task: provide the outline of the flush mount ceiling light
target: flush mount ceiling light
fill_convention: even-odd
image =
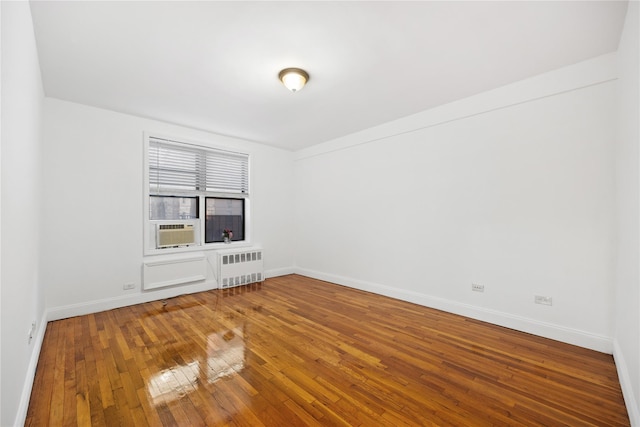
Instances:
[[[281,70],[279,74],[279,78],[282,82],[290,91],[294,92],[298,91],[303,88],[308,81],[309,80],[309,76],[307,72],[301,69],[297,68],[289,68]]]

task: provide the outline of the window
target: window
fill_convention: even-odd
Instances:
[[[223,242],[223,230],[232,230],[232,241],[244,241],[246,237],[246,209],[249,192],[249,156],[246,154],[211,148],[205,146],[155,137],[148,137],[147,162],[147,171],[148,191],[145,205],[148,209],[145,222],[147,249],[173,248],[187,246],[200,246],[204,244]],[[188,229],[189,233],[170,231],[178,229],[170,225],[176,225],[180,230]]]
[[[232,233],[231,241],[240,241],[244,240],[244,199],[212,198],[206,198],[205,243],[216,242],[222,242],[224,230],[230,230]]]
[[[199,197],[155,196],[157,195],[151,195],[149,201],[150,220],[168,220],[191,219],[197,219],[199,215],[198,205]]]

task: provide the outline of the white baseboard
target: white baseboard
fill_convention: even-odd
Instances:
[[[614,338],[613,345],[613,355],[625,403],[630,420],[631,427],[640,427],[640,412],[638,408],[640,403],[636,398],[632,384],[632,380],[629,375],[628,365],[627,364],[622,350],[617,340]]]
[[[64,306],[49,308],[46,312],[47,320],[50,321],[99,312],[132,305],[169,298],[185,294],[189,294],[218,288],[217,282],[206,282],[197,284],[172,287],[133,293],[130,295],[125,295]]]
[[[613,353],[613,342],[612,338],[554,324],[543,322],[537,320],[459,302],[402,289],[394,288],[380,284],[360,280],[296,267],[296,273],[305,276],[338,284],[353,288],[378,294],[464,316],[539,336],[571,344],[609,354]]]
[[[159,289],[150,290],[98,300],[50,308],[46,312],[47,320],[51,321],[103,311],[147,302],[174,297],[180,295],[194,293],[218,288],[217,282],[213,281],[198,284],[177,286]],[[273,269],[265,271],[265,277],[270,278],[284,275],[293,274],[296,270],[292,267]]]
[[[27,369],[25,380],[22,390],[20,401],[14,424],[16,426],[21,426],[25,425],[26,418],[37,367],[47,325],[48,321],[44,312],[40,317],[40,323],[37,327],[36,334],[33,339],[33,348]]]
[[[285,267],[287,268],[282,268],[266,270],[264,274],[266,278],[270,278],[287,275],[296,273],[296,269],[293,267]]]

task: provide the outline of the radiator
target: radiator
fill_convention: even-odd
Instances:
[[[220,288],[228,288],[258,282],[264,281],[263,260],[263,252],[261,248],[245,248],[247,249],[229,250],[218,251],[218,283]]]

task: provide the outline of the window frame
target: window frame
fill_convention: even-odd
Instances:
[[[154,221],[169,221],[192,220],[198,220],[199,218],[200,208],[199,210],[200,199],[198,196],[170,195],[165,195],[149,194],[149,220]],[[157,219],[151,218],[152,209],[151,206],[151,197],[167,198],[182,199],[195,199],[196,217],[194,218],[178,218],[170,220],[164,219]]]
[[[212,250],[251,246],[251,199],[250,195],[251,181],[251,156],[248,152],[235,150],[230,148],[206,142],[195,141],[184,138],[167,136],[156,133],[144,132],[143,155],[144,162],[143,173],[143,230],[144,234],[143,251],[144,256],[153,255],[179,253],[186,253],[195,251]],[[184,145],[198,149],[219,151],[247,156],[247,180],[248,188],[245,193],[230,191],[209,191],[196,189],[192,191],[180,189],[174,191],[166,190],[159,192],[153,192],[150,187],[150,179],[149,175],[150,167],[149,149],[152,140],[161,140],[167,144],[179,146]],[[206,223],[206,198],[231,199],[244,199],[244,240],[229,243],[219,242],[206,243],[205,227]],[[154,195],[180,197],[198,197],[198,218],[185,220],[150,220],[150,197]],[[156,248],[156,229],[158,224],[175,223],[184,223],[197,223],[196,232],[196,241],[193,245],[167,248]]]
[[[207,242],[206,225],[207,220],[206,215],[206,203],[208,199],[231,200],[235,201],[240,200],[242,201],[242,220],[243,234],[245,237],[245,239],[241,240],[235,240],[231,239],[231,242],[244,242],[246,239],[246,198],[242,198],[234,197],[236,198],[225,197],[209,196],[205,196],[204,199],[205,204],[204,233],[205,238],[204,243],[207,244],[220,243],[224,243],[224,240]],[[219,237],[222,239],[222,236]]]

